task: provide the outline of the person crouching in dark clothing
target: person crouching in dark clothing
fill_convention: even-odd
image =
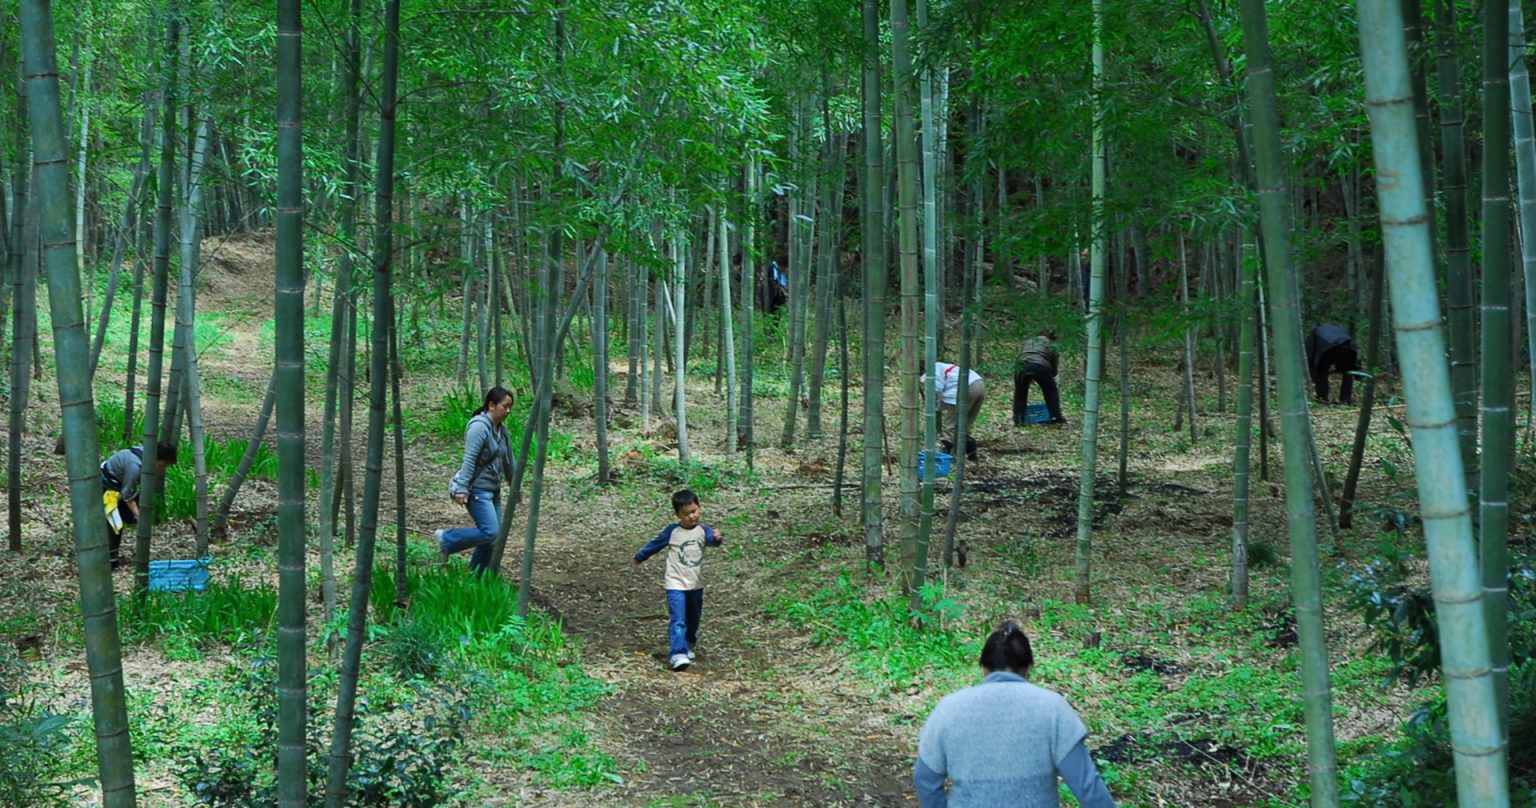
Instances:
[[[117,569],[121,564],[120,549],[123,529],[137,523],[139,514],[139,485],[143,462],[143,449],[141,445],[117,451],[100,464],[101,476],[104,498],[115,493],[116,505],[115,514],[109,514],[107,528],[112,569]],[[162,442],[156,446],[155,467],[162,475],[168,467],[176,463],[178,451],[173,444]]]
[[[1015,426],[1026,426],[1029,387],[1032,382],[1041,388],[1049,414],[1049,424],[1065,424],[1066,420],[1061,411],[1059,390],[1056,380],[1060,358],[1055,347],[1056,332],[1051,329],[1044,329],[1035,337],[1026,342],[1019,355],[1014,378],[1013,421]]]
[[[1329,374],[1336,370],[1342,374],[1339,403],[1349,405],[1352,398],[1353,372],[1358,370],[1357,353],[1350,334],[1337,324],[1323,324],[1314,328],[1305,338],[1305,353],[1319,401],[1329,403]]]

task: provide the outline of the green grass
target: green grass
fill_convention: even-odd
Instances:
[[[119,620],[124,642],[131,644],[149,643],[158,640],[168,652],[187,656],[194,650],[218,644],[241,646],[257,643],[268,633],[273,623],[277,599],[276,590],[264,585],[245,586],[238,575],[231,574],[226,581],[212,577],[205,592],[149,592],[141,597],[125,596],[119,599]]]

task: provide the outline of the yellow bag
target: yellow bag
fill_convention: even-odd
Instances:
[[[103,502],[106,520],[111,530],[115,533],[121,532],[124,524],[121,516],[118,512],[120,493],[114,490],[105,490],[103,496]]]

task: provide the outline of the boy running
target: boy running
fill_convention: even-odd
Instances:
[[[672,670],[681,672],[690,665],[695,655],[694,649],[701,615],[703,591],[700,574],[704,547],[720,546],[724,537],[718,530],[700,523],[701,509],[698,496],[690,489],[682,489],[672,496],[672,505],[678,521],[667,526],[634,556],[634,564],[638,565],[664,548],[668,550],[664,579],[669,617],[669,663]]]

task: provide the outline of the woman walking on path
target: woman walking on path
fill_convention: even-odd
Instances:
[[[512,408],[512,394],[500,386],[491,388],[486,394],[481,407],[472,415],[465,429],[465,449],[460,468],[450,481],[449,492],[454,501],[465,507],[474,523],[474,527],[439,529],[434,534],[443,558],[464,550],[473,549],[469,564],[470,570],[477,572],[488,566],[494,543],[498,535],[502,479],[513,476],[509,440],[503,425]]]
[[[913,779],[922,808],[950,806],[1012,806],[1032,808],[1059,806],[1057,776],[1064,780],[1083,808],[1115,808],[1114,802],[1083,744],[1088,731],[1082,720],[1060,695],[1025,681],[1034,660],[1029,639],[1015,622],[1004,621],[987,639],[980,657],[984,682],[943,698],[922,727]]]

